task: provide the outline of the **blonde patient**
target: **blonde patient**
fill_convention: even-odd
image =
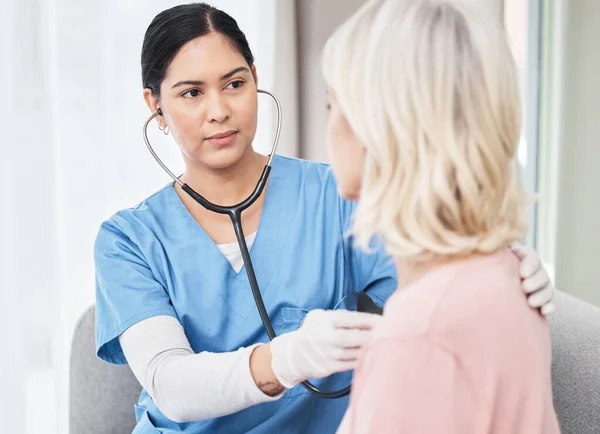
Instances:
[[[342,196],[359,200],[352,230],[355,241],[364,248],[380,241],[395,259],[399,278],[397,290],[385,305],[383,321],[364,350],[355,373],[350,405],[338,432],[343,433],[478,434],[482,433],[551,434],[559,432],[551,390],[551,344],[547,323],[539,312],[529,308],[522,296],[517,259],[508,247],[526,234],[523,194],[512,171],[522,126],[516,68],[503,30],[497,19],[484,14],[481,1],[433,0],[385,0],[368,2],[332,35],[324,51],[324,74],[329,87],[328,149]]]

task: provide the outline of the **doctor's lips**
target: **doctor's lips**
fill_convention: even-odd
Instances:
[[[237,130],[230,130],[225,132],[212,135],[212,136],[207,137],[206,141],[207,140],[212,143],[218,145],[228,145],[232,143],[236,137],[238,132]]]

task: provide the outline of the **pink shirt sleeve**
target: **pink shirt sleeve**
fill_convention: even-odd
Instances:
[[[338,433],[384,434],[389,433],[431,433],[462,434],[476,432],[476,428],[470,425],[469,417],[459,421],[458,417],[476,413],[476,408],[463,408],[467,402],[477,402],[473,398],[473,391],[467,379],[462,374],[453,356],[438,345],[424,337],[404,341],[390,340],[378,341],[370,346],[357,370],[349,407]]]

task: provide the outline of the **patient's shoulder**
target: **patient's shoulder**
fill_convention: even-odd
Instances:
[[[525,295],[522,291],[518,271],[519,261],[508,249],[493,254],[452,263],[439,267],[406,289],[397,291],[390,299],[384,308],[384,319],[382,327],[377,330],[378,337],[411,338],[421,335],[435,336],[445,339],[468,335],[503,327],[512,321],[520,323],[524,320],[529,320],[537,314],[528,307]]]

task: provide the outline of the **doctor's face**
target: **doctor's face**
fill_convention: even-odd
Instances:
[[[227,38],[218,33],[213,33],[195,39],[184,45],[174,58],[168,68],[160,89],[161,96],[158,101],[146,93],[145,97],[149,105],[156,104],[163,113],[164,118],[156,118],[167,126],[181,149],[187,164],[199,165],[213,169],[221,169],[234,165],[250,150],[257,128],[257,79],[255,67],[248,65],[241,53],[235,50]]]
[[[346,199],[354,200],[358,200],[360,193],[365,149],[354,133],[345,117],[341,111],[334,95],[331,89],[328,93],[329,109],[329,114],[327,130],[327,147],[328,155],[334,173],[338,183],[338,188],[340,195]]]

